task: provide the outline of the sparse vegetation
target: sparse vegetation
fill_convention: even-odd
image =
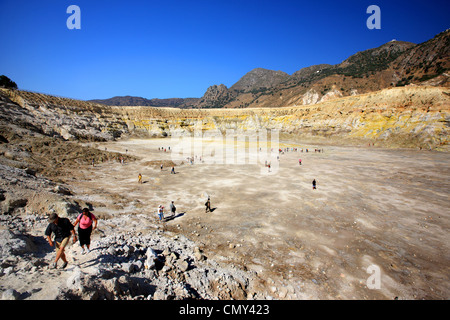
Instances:
[[[18,89],[18,87],[16,83],[6,76],[5,75],[1,75],[0,78],[0,87],[2,87],[10,89]]]

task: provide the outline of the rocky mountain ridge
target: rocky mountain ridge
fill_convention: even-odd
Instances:
[[[375,48],[356,53],[337,65],[322,64],[301,69],[277,84],[272,85],[251,87],[251,82],[246,86],[247,90],[238,92],[231,87],[228,94],[233,97],[225,104],[218,104],[225,108],[272,107],[287,107],[295,105],[314,104],[323,98],[328,99],[327,94],[336,97],[353,95],[357,93],[368,93],[391,87],[405,86],[410,84],[421,85],[428,85],[449,86],[449,74],[445,72],[450,68],[450,52],[449,47],[450,31],[446,30],[428,41],[418,45],[408,42],[394,40]],[[310,99],[311,94],[317,96],[317,99]]]
[[[4,101],[2,119],[8,124],[0,134],[7,140],[11,139],[11,130],[5,129],[15,123],[45,135],[65,140],[104,141],[133,136],[150,137],[169,137],[175,134],[190,136],[199,124],[204,134],[215,135],[222,135],[229,129],[234,129],[238,133],[267,129],[278,129],[283,134],[292,134],[299,140],[321,141],[327,143],[364,145],[370,141],[385,147],[401,147],[435,149],[444,151],[448,150],[450,93],[446,87],[420,86],[408,86],[387,89],[363,94],[353,93],[349,96],[344,96],[337,90],[331,90],[321,97],[314,89],[302,96],[305,101],[297,106],[273,108],[217,109],[195,109],[104,106],[103,105],[24,92],[3,89]]]
[[[188,108],[197,106],[199,98],[174,98],[160,99],[156,98],[152,99],[148,99],[140,97],[126,96],[118,96],[107,99],[97,99],[89,100],[89,102],[102,104],[114,106],[142,106],[165,107]]]
[[[113,100],[94,100],[93,102],[104,103],[110,105],[138,105],[160,107],[200,108],[233,108],[288,107],[297,105],[312,104],[332,97],[350,96],[355,94],[372,92],[387,88],[412,84],[449,87],[450,51],[450,31],[446,30],[427,41],[417,45],[409,42],[393,40],[378,47],[356,53],[337,65],[321,64],[307,67],[297,71],[290,75],[281,71],[276,71],[259,68],[254,69],[246,74],[237,82],[229,88],[222,84],[210,86],[202,98],[182,99],[176,103],[171,101],[154,99],[150,100],[131,100],[126,97],[118,97]],[[318,97],[311,100],[311,95]]]

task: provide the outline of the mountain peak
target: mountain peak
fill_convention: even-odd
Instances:
[[[263,88],[270,88],[275,86],[289,78],[288,74],[282,71],[277,71],[261,68],[255,68],[246,74],[237,82],[229,89],[244,92],[248,92],[253,90],[257,90]]]

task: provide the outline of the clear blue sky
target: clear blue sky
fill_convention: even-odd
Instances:
[[[142,1],[48,0],[34,1],[0,0],[0,28],[1,32],[0,61],[0,73],[9,77],[18,84],[18,88],[80,99],[106,98],[122,95],[142,96],[146,98],[201,97],[209,86],[222,83],[229,87],[239,80],[246,72],[258,67],[283,71],[290,74],[304,67],[322,63],[334,64],[339,63],[356,52],[379,46],[393,39],[421,43],[450,27],[450,0],[407,1],[356,0],[352,1],[220,0],[177,0]],[[366,27],[367,7],[374,4],[381,8],[381,30],[370,30]],[[66,27],[67,7],[73,4],[81,8],[81,30],[70,30]]]

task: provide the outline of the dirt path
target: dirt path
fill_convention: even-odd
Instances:
[[[175,167],[176,174],[170,174],[171,167],[159,168],[159,163],[170,164],[171,152],[158,151],[158,147],[174,148],[170,139],[130,140],[96,145],[98,148],[130,154],[142,159],[132,163],[107,162],[73,172],[65,178],[78,196],[91,203],[95,214],[103,218],[124,214],[147,214],[149,223],[157,223],[156,208],[160,203],[168,209],[171,200],[177,206],[177,217],[161,223],[161,228],[185,235],[198,243],[211,259],[256,271],[261,281],[255,289],[267,292],[276,298],[297,299],[423,299],[446,299],[450,298],[449,279],[449,212],[450,169],[448,155],[443,153],[367,148],[324,147],[324,152],[313,152],[317,146],[296,145],[300,151],[281,154],[278,167],[270,174],[264,164],[207,164],[208,156],[204,155],[202,164],[198,159],[192,165],[186,162]],[[380,269],[380,287],[368,289],[369,269],[372,265]],[[212,213],[205,213],[206,194],[211,197]],[[138,173],[143,175],[143,184],[138,184]],[[317,180],[317,189],[313,191],[311,181]],[[279,144],[283,148],[295,145]]]

